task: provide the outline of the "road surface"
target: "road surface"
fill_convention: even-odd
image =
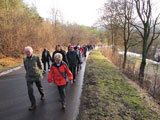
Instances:
[[[67,107],[65,111],[61,109],[61,105],[59,101],[59,96],[57,88],[53,83],[53,86],[49,86],[49,82],[48,84],[47,79],[48,71],[44,76],[44,78],[42,82],[45,92],[45,100],[43,101],[40,100],[40,95],[34,83],[34,92],[36,99],[37,105],[37,109],[34,111],[28,111],[28,106],[29,108],[30,104],[29,98],[27,93],[27,89],[25,77],[25,72],[24,67],[22,67],[7,74],[3,75],[0,76],[0,120],[76,120],[79,111],[80,99],[82,88],[83,80],[83,76],[85,69],[86,61],[84,61],[82,65],[82,68],[76,78],[76,82],[72,85],[68,85],[66,90],[67,94],[67,99],[66,97],[67,103]]]

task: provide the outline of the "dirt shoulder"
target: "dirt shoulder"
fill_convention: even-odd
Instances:
[[[104,56],[103,57],[99,51],[93,51],[90,55],[87,61],[87,64],[84,78],[84,82],[83,91],[81,99],[80,113],[78,117],[78,120],[159,120],[160,118],[159,112],[155,110],[145,101],[147,100],[142,99],[140,92],[134,87],[133,88],[132,83],[129,83],[127,79],[122,75],[120,73],[113,64],[106,60]]]

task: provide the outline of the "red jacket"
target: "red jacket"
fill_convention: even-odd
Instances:
[[[55,62],[51,67],[50,71],[48,75],[48,82],[51,83],[53,78],[53,74],[54,76],[54,81],[57,86],[66,85],[66,80],[59,72],[56,67],[58,67]],[[71,72],[66,64],[67,63],[61,62],[59,68],[60,72],[65,75],[66,73],[70,81],[73,80],[73,76]]]
[[[80,48],[79,50],[81,51],[83,58],[84,56],[84,48]]]

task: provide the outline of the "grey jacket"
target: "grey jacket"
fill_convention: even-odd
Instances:
[[[30,56],[32,57],[27,57],[23,59],[24,65],[24,67],[26,71],[26,76],[25,76],[27,81],[33,81],[42,80],[43,78],[42,71],[43,73],[43,67],[40,57],[35,55]]]

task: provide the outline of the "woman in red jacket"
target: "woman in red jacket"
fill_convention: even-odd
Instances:
[[[73,80],[73,76],[67,65],[63,60],[62,62],[62,55],[60,53],[56,53],[54,56],[55,61],[51,67],[48,77],[48,81],[50,84],[51,86],[52,84],[52,78],[54,78],[54,82],[57,85],[61,100],[63,110],[64,108],[65,110],[66,105],[65,98],[66,95],[65,90],[67,82],[66,78],[68,77],[69,81],[70,79],[71,84],[73,83],[72,80]],[[54,74],[54,77],[53,76]]]

